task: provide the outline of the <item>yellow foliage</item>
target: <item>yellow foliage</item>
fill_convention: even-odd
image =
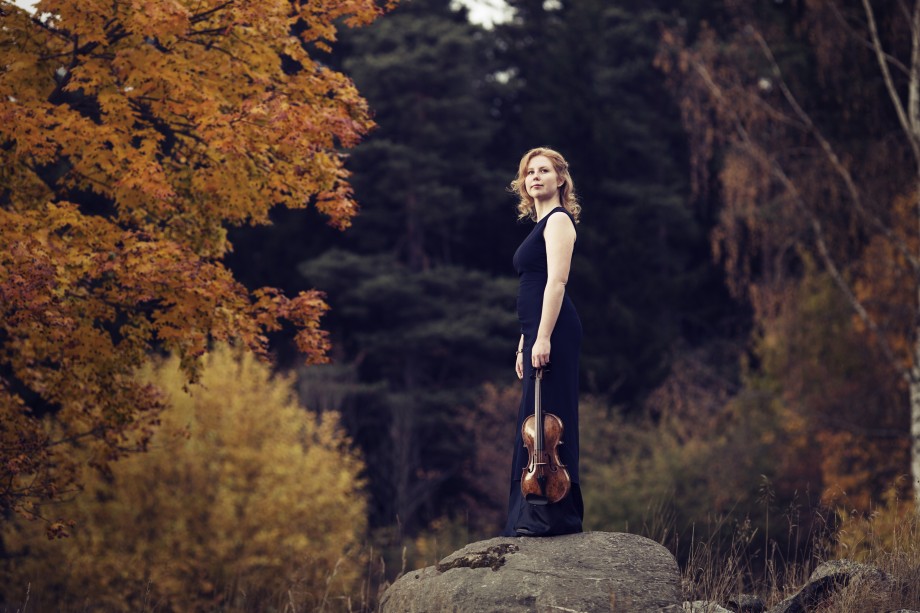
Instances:
[[[898,358],[900,367],[907,371],[912,365],[913,328],[916,324],[915,318],[909,315],[916,309],[917,289],[915,277],[904,253],[883,236],[874,236],[857,262],[855,268],[854,293],[876,321],[886,323],[880,330]],[[908,254],[917,254],[918,238],[916,231],[916,194],[912,191],[895,196],[891,204],[892,232]],[[854,323],[860,329],[866,331],[865,321],[854,316]]]
[[[116,2],[42,0],[33,16],[7,2],[0,3],[0,262],[0,511],[34,517],[34,503],[55,499],[74,487],[73,441],[94,445],[101,464],[145,445],[161,406],[157,393],[130,377],[152,348],[177,353],[188,378],[194,380],[208,342],[233,339],[258,352],[265,352],[266,334],[288,320],[300,329],[295,339],[308,360],[323,361],[328,342],[317,322],[326,307],[317,291],[290,298],[269,287],[250,292],[237,282],[219,259],[230,250],[227,225],[267,223],[272,206],[304,207],[313,202],[334,227],[346,228],[356,211],[339,148],[354,145],[373,126],[366,104],[350,80],[313,59],[307,49],[334,40],[337,26],[369,23],[382,11],[375,0],[240,0],[188,0]],[[43,417],[54,418],[56,437],[51,437]],[[299,38],[291,34],[301,22],[309,25]]]
[[[822,494],[822,502],[830,505],[835,499],[845,494],[849,502],[854,508],[864,510],[871,507],[873,490],[877,485],[879,465],[878,459],[886,452],[890,453],[890,445],[884,447],[871,439],[850,432],[825,429],[816,433],[815,440],[821,453],[820,466],[824,490]]]
[[[909,492],[907,481],[902,480],[894,485],[886,492],[884,505],[875,509],[867,515],[857,511],[849,512],[843,509],[838,510],[839,527],[835,536],[837,557],[878,564],[889,558],[899,558],[912,562],[915,568],[920,564],[920,516],[914,502],[904,495]]]
[[[206,611],[218,607],[223,611],[253,610],[252,606],[295,600],[310,610],[352,592],[359,573],[356,551],[366,532],[366,504],[361,476],[363,465],[339,427],[337,413],[317,415],[297,405],[291,379],[271,376],[269,368],[249,354],[222,348],[207,355],[200,383],[183,392],[186,382],[175,357],[147,370],[146,378],[167,391],[169,403],[147,453],[135,454],[112,465],[109,476],[85,468],[81,476],[86,489],[62,510],[77,521],[71,539],[48,541],[40,525],[20,519],[3,526],[3,541],[8,555],[2,585],[20,591],[31,584],[32,603],[70,604],[78,608],[110,610]]]

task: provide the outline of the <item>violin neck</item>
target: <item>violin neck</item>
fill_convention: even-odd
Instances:
[[[535,452],[539,454],[543,452],[543,443],[544,433],[542,409],[542,395],[541,391],[542,369],[536,370],[535,387]],[[538,454],[538,458],[543,457]]]

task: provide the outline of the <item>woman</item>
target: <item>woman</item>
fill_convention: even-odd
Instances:
[[[518,312],[521,328],[515,367],[518,378],[523,382],[512,468],[508,519],[502,535],[507,536],[541,536],[582,532],[583,506],[578,477],[578,366],[582,329],[575,307],[565,291],[576,237],[575,228],[581,209],[576,200],[574,187],[567,163],[558,152],[547,148],[536,148],[526,153],[520,163],[517,177],[510,188],[519,195],[519,218],[535,220],[536,225],[514,254],[513,264],[519,275]],[[523,443],[521,426],[526,417],[534,413],[534,370],[547,366],[541,384],[543,409],[558,416],[564,424],[564,432],[559,451],[562,463],[567,467],[572,483],[570,493],[558,503],[542,506],[533,505],[524,500],[520,488],[522,471],[527,465],[528,453]]]

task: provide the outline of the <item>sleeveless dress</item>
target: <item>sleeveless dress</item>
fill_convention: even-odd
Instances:
[[[509,496],[509,514],[502,536],[544,536],[582,532],[583,504],[579,485],[578,391],[579,357],[582,334],[582,325],[569,295],[564,296],[557,321],[551,335],[550,365],[541,382],[543,410],[558,416],[564,424],[562,443],[559,448],[560,458],[570,474],[572,485],[569,495],[559,502],[543,506],[531,505],[524,500],[520,486],[522,470],[527,466],[528,453],[523,444],[521,426],[526,418],[534,412],[535,383],[531,361],[531,352],[542,316],[543,296],[547,281],[547,254],[543,232],[550,216],[561,213],[566,215],[575,223],[570,213],[560,206],[551,211],[539,221],[514,254],[513,264],[519,275],[517,309],[524,341],[523,350],[524,376],[522,382],[522,396],[518,415]]]

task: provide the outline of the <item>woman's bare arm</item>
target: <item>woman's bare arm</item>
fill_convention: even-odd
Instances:
[[[544,229],[547,257],[547,282],[544,293],[540,324],[538,329],[537,336],[532,352],[532,365],[537,369],[550,361],[550,338],[559,314],[570,269],[576,234],[575,228],[568,216],[563,214],[555,214],[548,219]]]

